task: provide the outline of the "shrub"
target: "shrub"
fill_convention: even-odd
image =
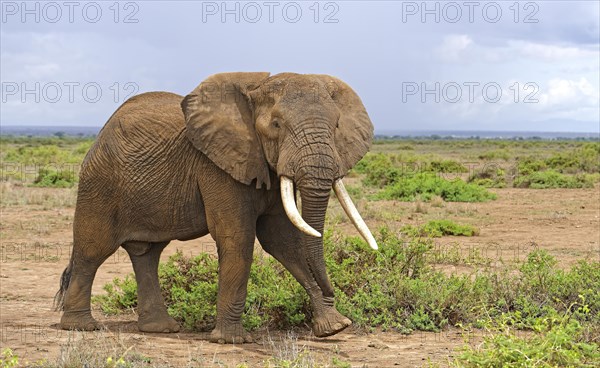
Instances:
[[[366,185],[381,187],[395,182],[400,177],[404,175],[405,167],[397,163],[393,163],[392,160],[397,158],[397,155],[373,154],[368,154],[352,169],[358,173],[367,174],[363,182]]]
[[[402,177],[426,172],[429,173],[463,173],[468,172],[468,168],[456,161],[429,157],[430,156],[418,156],[410,154],[368,154],[354,167],[354,171],[359,173],[366,174],[364,184],[377,187],[381,187],[392,184]]]
[[[403,227],[402,231],[412,236],[439,237],[448,235],[459,236],[473,236],[479,234],[479,230],[471,225],[466,225],[458,224],[450,220],[432,220],[421,226],[417,227],[408,225]]]
[[[547,169],[547,165],[544,160],[533,158],[535,157],[524,157],[526,158],[519,159],[517,167],[518,167],[518,175],[529,175],[533,173],[542,171]]]
[[[563,174],[574,174],[585,173],[592,174],[600,172],[600,143],[587,143],[570,150],[556,153],[547,158],[525,157],[518,160],[519,175],[529,175],[533,173],[550,169]]]
[[[426,171],[437,173],[464,173],[468,172],[468,168],[462,164],[458,162],[451,160],[433,160],[428,163],[426,167]]]
[[[472,184],[468,184],[460,179],[448,180],[435,173],[468,172],[467,168],[456,161],[428,159],[422,162],[418,161],[416,156],[409,156],[382,154],[369,154],[354,167],[357,172],[366,174],[363,184],[384,189],[374,196],[374,199],[392,199],[404,201],[424,200],[428,201],[437,195],[446,201],[459,202],[478,202],[490,200],[496,198],[495,194],[488,192],[485,188]]]
[[[137,307],[137,285],[134,276],[130,274],[128,275],[122,280],[118,278],[114,278],[112,282],[104,285],[103,289],[107,294],[93,297],[94,302],[99,304],[103,312],[106,314],[112,315],[117,314],[123,310]]]
[[[597,367],[600,360],[600,350],[597,344],[582,341],[584,329],[576,319],[571,318],[573,314],[570,309],[562,317],[555,312],[548,316],[536,319],[532,327],[535,332],[530,335],[520,336],[510,329],[510,324],[503,319],[496,323],[491,334],[485,337],[483,343],[478,347],[466,346],[452,364],[457,367],[591,367]],[[584,306],[577,309],[585,309]]]
[[[569,151],[556,153],[544,161],[548,167],[562,173],[579,173],[583,172],[588,173],[596,173],[600,171],[600,143],[588,143]]]
[[[19,357],[15,354],[13,352],[10,348],[5,348],[0,355],[0,367],[3,368],[8,368],[19,367]]]
[[[490,166],[486,165],[480,170],[473,172],[468,178],[467,182],[488,188],[502,188],[506,187],[506,174],[504,170],[496,166]]]
[[[588,188],[593,187],[599,176],[589,174],[565,175],[553,170],[547,170],[517,177],[514,181],[513,186],[521,188],[543,189],[554,188]]]
[[[434,196],[438,196],[448,202],[484,202],[490,200],[496,199],[496,195],[490,192],[484,188],[475,184],[467,183],[460,179],[448,180],[442,178],[431,173],[422,173],[407,177],[403,177],[398,180],[392,185],[386,187],[376,195],[376,199],[392,199],[404,201],[413,201],[418,199],[425,201],[431,200]]]
[[[52,169],[40,168],[37,176],[33,183],[34,186],[43,187],[69,188],[74,186],[76,182],[76,177],[73,171],[69,170],[61,170],[57,171]]]

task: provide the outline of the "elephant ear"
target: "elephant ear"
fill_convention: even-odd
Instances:
[[[341,113],[338,126],[335,136],[335,144],[339,159],[339,177],[345,176],[352,167],[367,153],[371,146],[373,138],[373,126],[365,108],[360,98],[349,85],[337,78],[326,75],[317,75],[325,85],[331,97]]]
[[[251,73],[240,72],[236,73],[223,73],[212,75],[200,84],[197,88],[184,98],[181,104],[186,123],[186,134],[191,143],[221,169],[238,181],[248,185],[256,179],[256,187],[260,189],[264,182],[269,190],[270,185],[268,164],[264,156],[255,129],[253,115],[246,93],[257,87],[259,83],[268,77],[270,73],[262,72]]]

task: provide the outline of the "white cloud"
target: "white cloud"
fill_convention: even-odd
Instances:
[[[540,94],[540,106],[547,108],[553,106],[563,106],[568,104],[591,105],[598,105],[599,95],[598,91],[585,77],[578,80],[572,80],[557,78],[547,81],[547,92]]]
[[[577,59],[593,57],[597,57],[597,51],[590,50],[574,46],[566,46],[520,41],[513,40],[508,42],[509,49],[513,49],[518,52],[523,56],[535,59],[541,59],[545,61],[563,61],[566,59]]]
[[[600,92],[597,86],[595,86],[585,78],[574,80],[559,78],[553,78],[542,87],[539,99],[539,103],[534,106],[538,113],[537,120],[564,118],[579,120],[598,120],[600,109]]]
[[[445,36],[442,45],[437,48],[436,51],[439,56],[443,61],[452,62],[459,62],[467,49],[473,42],[471,38],[467,35],[461,34],[463,35],[451,35]]]
[[[599,56],[597,46],[595,48],[583,46],[567,46],[555,44],[547,44],[516,39],[508,39],[498,44],[488,45],[476,42],[468,35],[462,34],[446,35],[442,41],[441,45],[437,46],[434,50],[440,61],[450,63],[494,63],[492,64],[521,61],[525,59],[548,63],[553,62],[568,63],[579,63],[583,61],[597,61]]]

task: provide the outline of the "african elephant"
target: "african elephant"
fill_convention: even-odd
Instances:
[[[63,329],[95,329],[99,327],[90,310],[91,287],[98,267],[121,246],[129,253],[138,286],[138,330],[150,332],[177,332],[180,326],[168,314],[160,291],[157,272],[160,254],[171,239],[188,240],[210,234],[217,244],[219,268],[216,325],[210,336],[210,341],[225,343],[253,341],[241,326],[255,236],[265,250],[285,266],[309,294],[313,316],[313,331],[318,338],[335,334],[350,325],[351,321],[335,310],[333,288],[327,276],[324,259],[322,234],[329,197],[332,186],[348,216],[369,244],[376,249],[376,242],[348,196],[341,179],[370,148],[374,128],[358,95],[341,80],[325,75],[278,74],[273,76],[262,72],[217,74],[208,78],[186,97],[166,92],[151,92],[132,97],[120,106],[104,126],[82,163],[74,221],[73,251],[68,265],[62,275],[55,301],[63,313],[60,324]],[[296,190],[300,195],[303,210],[300,216],[295,202]]]

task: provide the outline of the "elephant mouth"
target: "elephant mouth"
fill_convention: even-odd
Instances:
[[[372,249],[378,250],[378,246],[371,232],[352,201],[341,179],[336,179],[333,184],[333,189],[342,207],[360,234]],[[321,238],[322,234],[306,223],[300,214],[297,208],[294,195],[294,184],[293,180],[285,176],[281,176],[280,183],[281,196],[284,208],[287,215],[290,220],[299,230],[308,235]]]

